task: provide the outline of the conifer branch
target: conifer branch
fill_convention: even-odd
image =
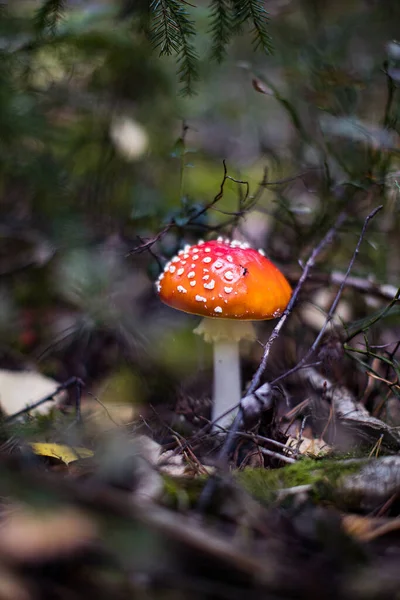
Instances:
[[[153,19],[150,36],[154,46],[160,49],[160,55],[165,55],[176,54],[178,62],[178,71],[179,79],[183,86],[182,92],[187,95],[193,93],[193,84],[198,78],[198,56],[192,41],[196,34],[195,26],[183,4],[180,0],[153,0],[151,4],[151,9],[153,12]]]
[[[244,24],[250,24],[252,29],[254,49],[260,48],[267,53],[272,53],[272,45],[270,37],[267,30],[269,19],[268,14],[263,5],[263,0],[232,0],[233,12],[233,24],[237,33],[241,32]]]
[[[154,47],[160,51],[160,56],[165,55],[170,55],[173,53],[179,53],[180,45],[180,39],[178,33],[178,27],[172,16],[168,5],[167,0],[152,0],[150,7],[153,12],[153,19],[150,34],[150,38]]]
[[[228,0],[211,0],[210,7],[210,30],[212,38],[211,58],[215,60],[219,63],[225,58],[226,52],[226,48],[230,41],[233,33],[232,7]]]
[[[64,16],[66,8],[66,4],[65,0],[45,0],[40,7],[36,11],[34,23],[36,31],[40,34],[47,33],[54,35],[58,25]]]

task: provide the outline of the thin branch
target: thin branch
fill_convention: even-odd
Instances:
[[[290,301],[284,313],[272,332],[265,346],[263,356],[260,364],[252,380],[249,388],[247,394],[253,393],[259,386],[263,374],[266,368],[271,348],[274,342],[278,337],[282,328],[293,309],[306,279],[308,278],[310,270],[315,266],[316,258],[328,244],[332,242],[338,230],[347,218],[347,214],[343,212],[338,217],[335,223],[318,245],[314,249],[311,254],[304,267],[303,272],[293,293]]]
[[[360,247],[365,235],[365,233],[369,223],[383,207],[382,204],[369,213],[364,222],[356,247],[354,251],[344,278],[333,301],[324,324],[312,345],[296,366],[274,380],[270,385],[274,385],[279,381],[299,370],[313,353],[315,352],[320,342],[323,337],[328,326],[334,315],[348,277],[359,252]]]
[[[364,332],[377,322],[386,316],[397,302],[399,301],[400,297],[400,286],[394,296],[385,308],[384,308],[375,316],[364,325],[360,327],[354,331],[349,335],[345,341],[346,344],[357,335],[360,333]]]
[[[348,216],[343,211],[338,217],[335,223],[318,245],[315,247],[305,265],[302,274],[285,311],[272,333],[265,346],[262,359],[247,391],[246,396],[255,393],[260,384],[261,378],[266,368],[272,345],[278,337],[283,326],[294,307],[302,287],[308,276],[311,269],[315,264],[316,258],[327,245],[332,242],[338,230]],[[344,278],[329,311],[324,325],[310,349],[295,367],[271,382],[271,386],[303,367],[309,356],[316,350],[335,311],[350,272],[357,256],[369,222],[384,206],[378,206],[366,218],[357,244]],[[239,409],[224,444],[221,449],[217,461],[217,466],[220,468],[224,466],[231,450],[236,436],[243,420],[241,407]],[[216,488],[217,478],[210,478],[204,488],[199,500],[198,508],[201,512],[208,506]]]
[[[52,393],[36,402],[29,405],[23,409],[5,418],[3,422],[8,423],[29,412],[37,408],[47,402],[54,401],[55,397],[62,391],[66,390],[74,385],[76,386],[76,394],[75,401],[77,417],[79,421],[81,418],[80,410],[81,392],[82,387],[84,387],[84,382],[80,378],[76,377],[71,377],[65,382],[57,387]]]
[[[345,285],[363,293],[383,298],[391,301],[397,292],[397,288],[390,284],[378,283],[370,279],[356,276],[350,276],[346,277],[346,274],[338,271],[333,271],[330,273],[313,273],[309,275],[308,280],[309,284],[316,283],[320,283],[336,285],[341,285],[345,279]],[[291,280],[298,280],[298,276],[294,269],[290,271],[286,270],[285,275]]]
[[[261,446],[258,446],[259,451],[263,454],[270,457],[280,460],[289,464],[294,464],[297,462],[296,459],[283,455],[265,448]]]
[[[248,181],[236,179],[228,174],[225,160],[223,160],[223,176],[218,193],[210,202],[195,213],[188,219],[186,226],[190,226],[209,210],[215,210],[232,218],[224,223],[210,227],[208,225],[196,223],[197,227],[202,227],[206,230],[213,231],[218,231],[231,225],[236,228],[239,219],[256,205],[260,199],[263,191],[269,186],[275,186],[283,185],[288,182],[301,178],[309,172],[309,171],[284,179],[272,182],[268,182],[268,173],[267,168],[265,168],[262,180],[253,196],[250,195],[250,187]],[[216,208],[216,204],[223,198],[225,186],[227,179],[239,185],[244,185],[246,189],[245,197],[243,199],[243,205],[242,209],[236,212],[223,211]],[[173,219],[159,232],[153,237],[145,241],[138,237],[141,244],[132,249],[127,253],[126,257],[135,254],[150,250],[152,246],[162,239],[172,228],[179,227]]]
[[[189,218],[186,225],[190,225],[212,208],[221,200],[224,194],[225,183],[229,179],[238,183],[249,185],[247,182],[237,181],[229,176],[227,170],[225,159],[223,162],[223,177],[220,186],[220,190],[212,200]],[[176,221],[172,219],[159,233],[150,239],[129,251],[126,256],[127,257],[133,254],[149,251],[151,247],[169,232],[171,228],[178,227]]]

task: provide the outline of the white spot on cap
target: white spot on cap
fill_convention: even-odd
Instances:
[[[217,242],[223,242],[223,237],[219,236],[217,239]]]
[[[229,281],[231,281],[233,278],[233,273],[230,271],[226,271],[224,274],[225,279]]]
[[[190,268],[194,269],[196,265],[193,263],[192,263]]]
[[[232,264],[233,260],[232,256],[229,255],[225,258],[227,258],[227,261],[231,262]]]
[[[203,245],[204,244],[204,240],[199,240],[198,243],[198,245]]]
[[[176,271],[176,267],[172,265],[169,267],[169,272],[172,273],[174,273]]]
[[[159,281],[160,281],[164,278],[165,274],[163,273],[161,273],[159,277]]]
[[[186,253],[190,251],[191,248],[190,245],[185,245],[184,248],[184,252],[186,252]]]
[[[206,302],[206,298],[199,295],[196,295],[195,298],[196,301],[199,302],[204,302],[204,303]]]
[[[192,271],[190,272],[189,272],[187,277],[190,279],[193,279],[191,278],[195,277],[195,273],[196,272]]]
[[[265,256],[266,253],[265,252],[263,249],[259,249],[258,251],[260,255]]]
[[[180,276],[184,273],[184,269],[183,268],[180,268],[179,270],[178,268],[177,275]]]
[[[212,259],[210,258],[212,257],[205,257],[203,260],[204,263],[210,263]]]
[[[183,256],[184,259],[188,259],[189,258],[189,254],[185,253]]]
[[[225,293],[229,294],[230,293],[234,290],[233,289],[232,287],[225,286],[227,287],[224,287],[224,289]]]
[[[192,256],[193,260],[198,260],[199,256],[200,255],[196,254]]]
[[[204,275],[202,279],[206,281],[207,280],[208,280],[210,276],[208,275]]]
[[[180,250],[179,252],[178,250],[178,255],[180,255],[184,254],[184,250]]]
[[[177,256],[176,256],[172,258],[172,262],[176,262],[175,263],[180,261],[179,257]]]
[[[211,251],[212,250],[208,247],[203,251],[206,253],[210,253]]]
[[[190,281],[190,286],[193,287],[196,285],[196,281],[195,280],[191,280],[193,281]]]
[[[217,313],[221,313],[223,312],[222,307],[218,306],[214,308],[214,312]]]
[[[186,261],[184,260],[182,261],[181,262],[182,265],[186,265]]]
[[[212,280],[208,283],[204,283],[204,288],[212,290],[215,286],[215,282],[216,281]]]
[[[221,261],[217,260],[214,264],[213,266],[217,269],[221,268],[223,265],[223,263]]]
[[[181,293],[187,293],[187,291],[183,286],[179,285],[177,287],[177,291]]]

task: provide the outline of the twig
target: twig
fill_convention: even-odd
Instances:
[[[190,225],[210,210],[217,210],[222,214],[233,217],[227,222],[211,227],[203,225],[204,228],[214,231],[227,227],[232,224],[235,228],[239,219],[256,205],[259,200],[264,189],[270,186],[278,186],[297,179],[303,177],[307,172],[281,180],[272,182],[268,182],[267,175],[267,169],[264,170],[263,178],[258,187],[254,195],[250,197],[250,187],[248,181],[237,179],[229,175],[227,169],[225,159],[223,162],[223,177],[221,182],[219,191],[216,195],[210,202],[200,209],[187,220],[186,226]],[[244,185],[246,189],[245,197],[241,199],[241,206],[239,210],[230,212],[217,209],[216,204],[223,198],[225,185],[228,180],[240,185]],[[135,254],[151,250],[152,246],[162,239],[171,229],[178,226],[173,218],[161,231],[151,238],[145,241],[139,236],[138,237],[140,244],[128,252],[126,257]]]
[[[257,443],[258,442],[262,442],[270,444],[280,448],[286,451],[293,453],[294,451],[293,449],[278,441],[271,438],[267,438],[267,437],[256,434],[247,433],[239,431],[237,435],[246,439],[252,440]]]
[[[286,184],[286,183],[290,183],[299,179],[303,180],[310,172],[317,171],[322,171],[321,167],[315,167],[307,170],[303,172],[293,176],[289,176],[285,178],[279,180],[268,182],[270,181],[264,181],[263,184],[264,187],[276,186],[280,186]]]
[[[312,345],[297,365],[282,375],[276,378],[270,385],[274,385],[278,382],[297,371],[303,366],[308,359],[316,350],[321,340],[322,339],[329,324],[332,319],[335,312],[347,280],[357,256],[367,228],[369,223],[384,206],[380,205],[369,213],[365,220],[355,249],[352,256],[344,278],[334,299],[328,313],[324,324]]]
[[[316,259],[326,245],[332,242],[339,228],[348,216],[343,212],[339,216],[333,226],[312,252],[304,267],[303,272],[294,291],[291,299],[284,313],[272,332],[264,348],[263,357],[247,391],[246,396],[254,393],[260,385],[261,378],[266,368],[271,348],[293,308],[296,302],[302,287],[308,276],[311,269],[315,264]],[[316,350],[335,311],[351,269],[357,256],[369,222],[383,207],[379,206],[370,213],[365,220],[359,239],[345,275],[329,311],[324,325],[310,349],[295,367],[273,381],[270,385],[275,385],[277,382],[303,367],[309,356]],[[237,433],[242,423],[242,412],[240,407],[217,459],[217,464],[220,468],[224,465],[233,445]],[[203,511],[207,506],[216,489],[216,478],[210,478],[204,488],[200,497],[198,508]]]
[[[249,388],[247,394],[253,393],[259,386],[263,374],[266,368],[271,348],[274,342],[278,337],[282,328],[293,309],[304,283],[308,277],[310,271],[314,266],[317,257],[327,245],[331,243],[337,232],[337,231],[347,218],[347,214],[342,212],[338,217],[334,225],[327,233],[318,245],[314,249],[311,254],[304,267],[303,272],[293,293],[290,301],[284,313],[272,332],[264,348],[263,356],[260,364],[252,380]]]
[[[83,385],[84,385],[82,380],[78,378],[76,378],[75,387],[75,400],[76,420],[79,425],[82,421],[81,404],[82,389]]]
[[[220,186],[220,190],[212,200],[206,205],[200,209],[188,219],[187,224],[188,226],[216,205],[223,197],[225,184],[228,179],[235,180],[228,175],[225,159],[223,162],[223,177]],[[157,235],[129,251],[126,256],[147,251],[157,242],[169,232],[174,227],[178,226],[173,218]],[[240,184],[245,182],[236,182]]]
[[[346,278],[346,273],[342,273],[334,270],[332,273],[311,273],[307,281],[311,284],[314,283],[322,283],[336,285],[341,285],[345,279],[346,281],[345,285],[366,294],[370,294],[376,296],[390,300],[395,296],[397,288],[390,284],[384,284],[375,282],[369,279],[355,276],[350,276]],[[289,271],[285,271],[285,275],[291,280],[297,280],[298,278],[297,274]]]
[[[29,412],[40,406],[45,403],[50,401],[54,401],[55,396],[62,391],[66,390],[74,385],[76,386],[76,413],[77,419],[80,419],[80,403],[81,389],[84,385],[83,381],[76,377],[72,377],[56,388],[52,393],[38,401],[29,405],[23,409],[5,418],[3,422],[8,423]],[[79,409],[78,406],[78,401],[79,403]]]
[[[387,306],[375,316],[365,324],[354,331],[346,338],[345,343],[346,344],[352,339],[360,333],[364,332],[377,322],[386,316],[393,307],[400,299],[400,286],[396,293]]]
[[[261,453],[266,455],[277,459],[287,463],[292,464],[296,463],[296,459],[289,457],[286,456],[267,449],[261,446],[258,446],[259,450]]]

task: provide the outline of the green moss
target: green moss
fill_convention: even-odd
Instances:
[[[198,500],[207,478],[206,476],[190,477],[172,477],[164,474],[163,477],[164,485],[163,504],[172,508],[187,509],[195,505]]]
[[[336,488],[340,477],[356,472],[363,463],[358,461],[331,459],[318,459],[304,458],[294,464],[286,466],[280,469],[273,469],[247,468],[234,474],[236,481],[251,495],[261,502],[267,504],[273,501],[280,490],[303,485],[311,485],[313,493],[321,500],[325,497],[331,496],[331,492]]]

